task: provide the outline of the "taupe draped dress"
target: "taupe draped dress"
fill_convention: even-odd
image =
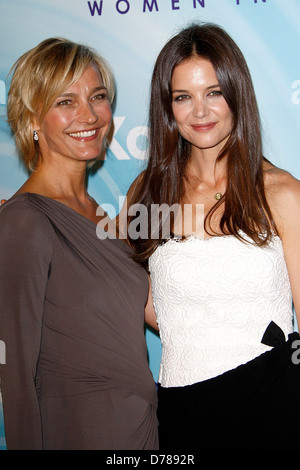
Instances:
[[[6,344],[6,365],[0,365],[1,388],[3,400],[5,435],[8,449],[157,449],[156,387],[147,360],[147,351],[144,333],[144,308],[148,293],[148,278],[146,272],[130,258],[131,250],[121,239],[99,239],[96,234],[96,225],[60,202],[35,194],[24,193],[13,197],[0,210],[0,338]]]

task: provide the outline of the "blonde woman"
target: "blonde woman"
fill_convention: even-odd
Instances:
[[[85,184],[87,167],[98,158],[111,125],[114,88],[113,78],[104,60],[88,47],[58,38],[52,38],[44,41],[21,57],[15,65],[8,100],[8,120],[15,135],[16,144],[24,162],[31,171],[29,178],[13,197],[2,206],[0,212],[0,299],[0,337],[6,344],[6,364],[0,367],[7,449],[157,449],[156,388],[148,365],[144,329],[144,310],[148,296],[148,280],[146,272],[132,260],[130,248],[120,239],[99,239],[95,232],[100,218],[96,213],[98,205],[88,193]]]

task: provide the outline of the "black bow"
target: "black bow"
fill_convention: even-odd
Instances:
[[[282,345],[285,341],[285,336],[283,331],[282,330],[275,322],[271,321],[268,326],[265,332],[261,341],[261,343],[262,343],[269,346],[274,347]]]

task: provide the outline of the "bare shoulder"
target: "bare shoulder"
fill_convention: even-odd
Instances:
[[[295,198],[297,199],[300,195],[300,181],[287,171],[281,169],[270,164],[266,164],[264,168],[264,179],[265,187],[267,195],[270,199],[270,203],[272,203],[272,200],[278,200],[278,202],[283,198]]]
[[[267,163],[264,167],[264,177],[266,196],[276,224],[279,229],[288,223],[296,219],[300,220],[300,181],[290,173]]]

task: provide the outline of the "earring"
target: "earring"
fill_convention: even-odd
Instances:
[[[36,141],[40,140],[39,139],[37,131],[34,130],[33,133],[33,139]]]

